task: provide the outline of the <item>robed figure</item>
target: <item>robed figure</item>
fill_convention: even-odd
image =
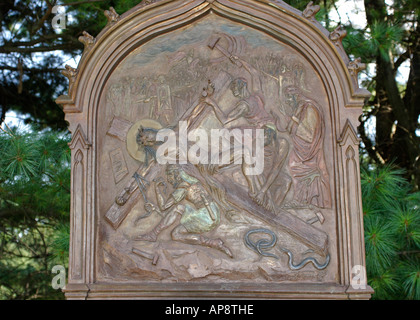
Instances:
[[[295,86],[290,86],[285,89],[285,95],[287,103],[292,106],[294,111],[289,123],[288,128],[293,146],[289,159],[289,167],[293,182],[294,188],[294,200],[299,203],[305,205],[313,205],[322,208],[331,208],[331,196],[330,191],[329,178],[325,163],[323,145],[325,134],[325,125],[322,110],[318,107],[314,101],[302,95],[299,89]]]

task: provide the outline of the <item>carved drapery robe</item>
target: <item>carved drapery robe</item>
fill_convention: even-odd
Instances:
[[[329,178],[325,163],[323,147],[324,133],[324,121],[322,113],[316,105],[310,100],[305,100],[300,105],[295,116],[300,121],[292,126],[291,133],[291,137],[293,145],[289,160],[290,172],[292,176],[294,188],[294,199],[300,203],[310,205],[314,205],[321,208],[331,208],[331,200]]]

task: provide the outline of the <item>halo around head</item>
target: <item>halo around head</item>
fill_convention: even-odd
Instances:
[[[158,129],[162,129],[162,125],[158,122],[154,120],[150,119],[143,119],[133,124],[127,134],[126,143],[127,150],[130,156],[135,159],[141,162],[145,162],[145,152],[143,148],[137,144],[136,138],[138,131],[140,127],[147,128]]]

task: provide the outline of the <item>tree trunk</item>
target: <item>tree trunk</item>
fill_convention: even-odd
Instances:
[[[383,53],[378,52],[376,59],[376,92],[378,103],[378,108],[376,116],[376,150],[386,162],[392,161],[397,165],[407,170],[407,175],[414,183],[417,188],[420,184],[419,156],[420,152],[419,139],[416,135],[416,131],[419,113],[419,93],[420,87],[419,80],[419,68],[420,64],[419,47],[419,26],[417,26],[417,31],[413,33],[414,40],[412,48],[413,51],[410,76],[407,85],[406,95],[403,99],[398,87],[395,75],[394,64],[389,52]],[[365,0],[365,4],[368,26],[372,26],[377,22],[383,22],[392,23],[387,13],[385,4],[383,0]]]

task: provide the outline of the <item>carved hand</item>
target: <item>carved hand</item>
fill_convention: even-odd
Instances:
[[[294,123],[295,122],[291,120],[288,124],[288,125],[286,129],[289,133],[291,133]]]
[[[214,175],[218,173],[219,165],[215,164],[209,164],[208,167],[208,172],[212,175]]]
[[[127,200],[124,196],[120,196],[115,198],[115,203],[119,205],[120,206],[126,205],[124,204],[126,203],[128,199]]]
[[[155,183],[155,188],[156,192],[160,192],[159,186],[163,186],[164,187],[164,191],[166,194],[167,185],[165,181],[164,182],[163,178],[159,177],[153,180]]]
[[[126,203],[127,199],[126,200],[124,196],[118,196],[115,200],[116,204],[120,206],[122,206]]]
[[[123,192],[117,197],[116,197],[115,201],[119,206],[123,206],[128,201],[130,194],[131,189],[129,186],[128,188],[124,188]]]
[[[161,210],[152,203],[150,202],[146,202],[144,206],[146,212],[151,213],[156,213],[160,215],[160,216],[164,216],[164,215]]]
[[[203,96],[202,98],[201,96],[201,101],[206,104],[209,105],[214,108],[215,107],[215,103],[213,99],[209,96]]]
[[[153,203],[147,202],[144,205],[144,207],[147,212],[151,212],[158,211],[156,207]]]

